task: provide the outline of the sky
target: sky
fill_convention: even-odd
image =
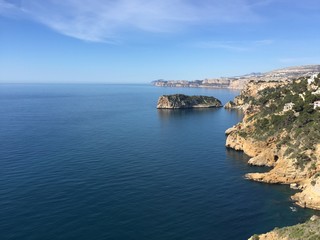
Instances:
[[[313,64],[320,64],[320,1],[314,0],[158,0],[0,0],[0,83],[148,83],[156,79],[177,80],[190,80],[228,76],[236,76],[253,72],[265,72],[283,67]]]

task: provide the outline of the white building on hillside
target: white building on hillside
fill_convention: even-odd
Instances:
[[[284,106],[283,110],[284,112],[287,111],[292,110],[294,105],[294,103],[290,102],[291,103],[286,103]]]

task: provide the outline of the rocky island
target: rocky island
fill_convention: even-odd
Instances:
[[[189,96],[182,94],[174,94],[172,95],[165,95],[161,96],[158,100],[157,107],[159,109],[179,109],[198,108],[209,108],[222,107],[221,101],[213,97],[205,96]]]

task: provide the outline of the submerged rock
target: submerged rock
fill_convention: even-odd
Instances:
[[[174,94],[172,95],[165,95],[161,96],[158,100],[157,107],[159,109],[178,109],[197,108],[209,108],[222,107],[221,101],[213,97],[205,96],[189,96],[182,94]]]

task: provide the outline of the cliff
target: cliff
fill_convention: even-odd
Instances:
[[[158,100],[157,107],[159,109],[176,109],[197,108],[207,108],[220,107],[222,106],[220,100],[217,99],[213,97],[203,96],[189,96],[181,94],[175,94],[173,95],[165,95],[161,96]]]
[[[238,108],[242,108],[245,114],[243,121],[226,131],[227,137],[226,146],[234,149],[243,151],[252,158],[247,162],[252,165],[267,166],[273,167],[270,171],[265,173],[248,173],[245,178],[256,181],[270,183],[291,184],[295,183],[301,191],[292,197],[300,206],[316,209],[320,209],[320,111],[318,107],[320,103],[320,74],[316,73],[312,73],[307,77],[301,77],[295,80],[290,81],[268,82],[264,81],[248,83],[241,93],[234,101]]]

